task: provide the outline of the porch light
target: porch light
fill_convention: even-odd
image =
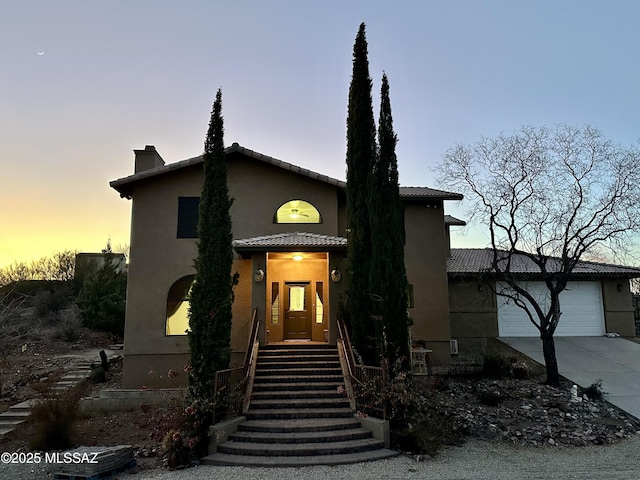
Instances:
[[[294,261],[301,261],[303,258],[304,257],[300,254],[294,254],[296,255],[292,255],[294,256],[292,257]]]
[[[254,272],[254,281],[257,283],[261,283],[264,281],[265,273],[261,266]]]
[[[330,274],[332,282],[336,283],[340,282],[341,278],[341,274],[342,275],[338,268],[334,266],[335,267],[331,270]]]

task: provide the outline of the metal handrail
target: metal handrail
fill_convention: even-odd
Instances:
[[[238,367],[216,371],[214,375],[214,400],[216,403],[213,420],[214,424],[221,417],[238,414],[244,409],[247,402],[247,392],[251,392],[253,380],[253,368],[258,344],[259,320],[257,320],[257,308],[254,308],[252,314],[249,339],[245,353],[244,365]],[[228,396],[227,401],[223,402],[218,402],[224,393]]]
[[[343,346],[350,385],[348,389],[354,396],[357,411],[360,413],[379,415],[383,420],[387,420],[387,414],[386,401],[383,394],[387,384],[387,369],[383,367],[360,365],[356,363],[355,357],[348,332],[343,320],[338,318],[337,323],[339,340]]]

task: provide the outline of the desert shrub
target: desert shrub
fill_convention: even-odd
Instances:
[[[579,392],[579,396],[585,395],[591,400],[601,400],[606,393],[602,387],[602,379],[598,379],[586,388],[581,388]]]
[[[435,455],[438,451],[446,445],[456,445],[461,443],[462,435],[456,428],[454,419],[448,407],[439,401],[442,390],[448,389],[448,379],[436,377],[428,379],[405,379],[401,376],[391,381],[396,394],[388,397],[389,405],[392,447],[403,451],[421,454]]]
[[[479,402],[487,406],[496,406],[500,404],[504,399],[500,392],[496,390],[482,390],[476,393]]]
[[[50,314],[56,315],[64,308],[70,305],[73,299],[73,290],[70,284],[61,282],[51,286],[50,288],[41,290],[35,295],[34,304],[37,312],[39,316],[44,316]]]
[[[512,373],[514,378],[519,379],[528,379],[530,376],[530,372],[529,368],[527,364],[522,362],[512,364]]]
[[[167,465],[170,467],[176,467],[186,465],[189,463],[190,456],[188,447],[185,444],[181,433],[177,430],[171,429],[165,436],[162,442],[163,449],[167,459]]]
[[[78,340],[80,337],[80,331],[79,329],[80,325],[79,321],[75,318],[65,318],[60,322],[56,332],[56,336],[57,338],[67,342],[72,342]]]
[[[37,400],[31,409],[31,416],[34,426],[34,433],[29,442],[29,447],[33,450],[42,450],[47,451],[64,449],[72,446],[72,439],[73,427],[79,416],[79,402],[86,390],[86,384],[82,382],[75,386],[58,393],[51,391],[43,392],[41,398]]]
[[[486,352],[482,358],[482,367],[481,374],[490,378],[500,378],[512,376],[512,363],[510,359],[498,353],[492,352]]]

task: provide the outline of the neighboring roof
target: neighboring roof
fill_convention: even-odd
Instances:
[[[293,250],[308,251],[312,251],[345,250],[347,245],[347,239],[343,237],[301,232],[291,232],[244,239],[233,240],[233,246],[237,253],[244,253],[262,251],[289,251]]]
[[[446,225],[457,226],[465,226],[466,222],[450,215],[445,214],[444,217],[444,222]]]
[[[270,157],[241,146],[237,143],[233,143],[230,147],[225,148],[225,154],[239,153],[251,158],[273,165],[279,168],[311,178],[344,189],[346,188],[346,182]],[[201,164],[203,160],[202,155],[140,172],[110,182],[110,186],[119,192],[122,197],[130,198],[132,186],[135,182],[154,177],[195,165]],[[433,189],[426,187],[400,187],[400,197],[415,199],[431,199],[435,198],[443,200],[460,200],[464,197],[460,194]]]
[[[447,273],[454,275],[471,275],[486,272],[490,269],[491,263],[493,256],[493,250],[489,248],[483,249],[451,249],[451,256],[447,260]],[[582,261],[577,264],[572,274],[583,276],[613,276],[640,277],[640,268],[630,267],[604,263]],[[537,266],[528,258],[523,255],[517,255],[512,261],[512,265],[511,272],[517,274],[539,274],[540,272]]]

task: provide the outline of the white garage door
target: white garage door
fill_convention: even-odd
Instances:
[[[561,316],[554,336],[602,336],[605,332],[603,306],[600,282],[569,282],[566,290],[561,293],[560,298]],[[522,337],[539,336],[539,331],[530,321],[524,311],[504,297],[498,296],[498,315],[499,337]],[[525,282],[524,287],[536,298],[548,306],[548,297],[547,290],[543,282]],[[497,289],[504,288],[505,284],[499,284]]]

